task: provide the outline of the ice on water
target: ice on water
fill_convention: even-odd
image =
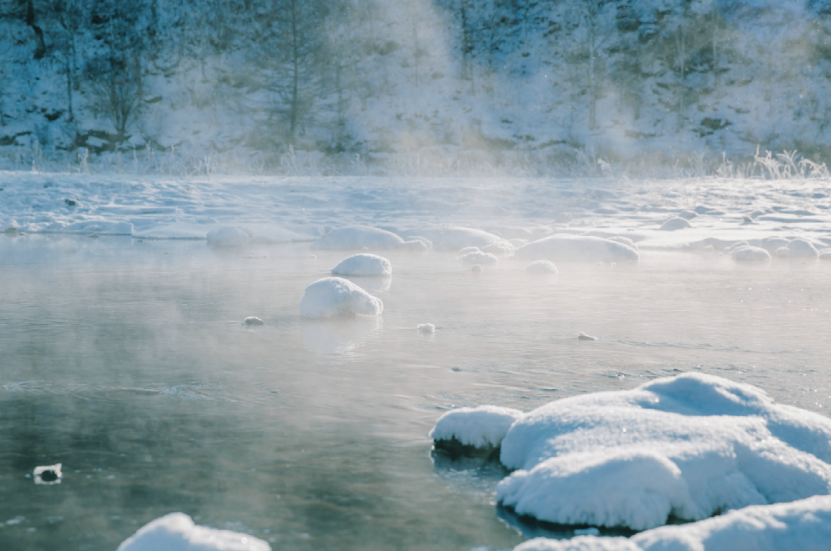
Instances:
[[[319,280],[309,285],[306,289],[300,304],[300,315],[309,318],[325,318],[342,315],[359,315],[378,316],[383,312],[383,301],[371,295],[355,283],[339,277],[327,277]]]

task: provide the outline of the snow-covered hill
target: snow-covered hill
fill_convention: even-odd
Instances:
[[[79,164],[108,151],[154,166],[171,157],[235,160],[241,165],[277,166],[292,159],[289,148],[366,164],[408,156],[409,162],[498,164],[506,159],[529,156],[536,162],[563,166],[596,159],[663,163],[690,156],[747,156],[761,149],[797,149],[814,158],[824,158],[831,135],[827,126],[831,99],[831,4],[825,0],[422,0],[399,2],[380,0],[134,0],[129,7],[111,0],[4,0],[0,4],[0,153],[10,166],[49,158]]]

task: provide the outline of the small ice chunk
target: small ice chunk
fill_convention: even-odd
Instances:
[[[61,482],[62,474],[62,463],[45,466],[39,466],[34,469],[33,475],[35,484],[46,485],[58,484]]]
[[[482,271],[482,266],[478,264],[476,264],[471,267],[471,272],[476,273],[478,273]]]
[[[692,227],[690,223],[684,218],[678,217],[672,217],[665,221],[658,230],[665,231],[674,231],[683,229],[687,229]]]
[[[770,260],[771,256],[769,252],[762,247],[744,246],[733,250],[732,255],[733,259],[740,262],[754,262]]]
[[[429,434],[434,441],[451,440],[455,439],[463,445],[472,446],[476,448],[494,448],[499,447],[505,435],[513,423],[523,415],[521,411],[509,408],[493,406],[480,406],[475,408],[465,407],[452,410],[441,416]]]
[[[388,277],[392,277],[392,269],[390,261],[383,257],[372,254],[363,253],[353,255],[339,263],[336,267],[331,270],[332,274],[342,276],[367,276]]]
[[[227,226],[212,230],[206,234],[208,245],[215,247],[237,247],[247,245],[250,241],[252,235],[248,232],[241,228],[233,226]]]
[[[555,264],[548,260],[538,260],[533,262],[526,266],[525,271],[529,273],[536,273],[557,274],[558,270]]]
[[[191,517],[183,513],[172,513],[155,520],[142,527],[133,535],[119,545],[117,551],[272,551],[268,542],[247,534],[195,525]]]
[[[258,317],[250,316],[251,317],[246,317],[244,321],[245,325],[250,326],[260,326],[264,325],[264,322],[259,318]]]
[[[498,259],[494,254],[483,252],[477,251],[479,252],[469,252],[459,257],[465,263],[482,265],[483,264],[494,264],[498,263]]]
[[[598,338],[594,336],[589,335],[581,331],[578,335],[578,340],[589,341],[594,341],[598,340]]]
[[[422,333],[424,333],[431,334],[435,332],[435,325],[430,323],[427,323],[423,324],[418,324],[417,326],[417,330]]]
[[[352,282],[338,277],[331,277],[321,279],[309,285],[306,289],[300,304],[300,315],[304,317],[317,318],[355,314],[375,316],[382,314],[383,308],[383,302]]]
[[[504,240],[494,242],[482,247],[482,252],[505,256],[512,254],[515,250],[515,247],[508,240]]]

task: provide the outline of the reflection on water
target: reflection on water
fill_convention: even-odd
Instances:
[[[831,404],[826,367],[830,264],[774,262],[765,267],[738,267],[725,257],[645,253],[640,266],[563,265],[555,278],[531,277],[509,259],[476,275],[463,268],[452,253],[389,253],[395,281],[380,293],[385,305],[383,317],[306,321],[297,314],[305,286],[328,273],[346,255],[318,250],[314,259],[305,243],[217,253],[200,242],[142,241],[120,238],[0,236],[0,549],[112,549],[144,523],[174,510],[190,514],[201,524],[249,532],[271,542],[274,549],[433,549],[510,548],[536,532],[495,508],[492,491],[504,474],[497,464],[450,462],[430,452],[429,430],[442,412],[452,407],[491,403],[528,410],[550,400],[589,391],[630,388],[650,378],[696,369],[761,386],[780,401],[822,412]],[[64,464],[61,485],[36,485],[31,476],[36,465]],[[248,327],[241,323],[248,315],[262,318],[264,326]],[[419,323],[435,323],[435,334],[418,333]],[[580,331],[599,336],[599,341],[578,341]]]

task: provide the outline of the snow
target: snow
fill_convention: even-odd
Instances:
[[[449,440],[453,439],[458,440],[461,444],[473,446],[478,448],[489,447],[499,447],[505,435],[513,423],[524,414],[520,410],[494,406],[480,406],[473,408],[460,408],[447,412],[439,419],[429,435],[434,441]]]
[[[460,251],[468,247],[475,247],[485,252],[503,255],[507,255],[514,251],[514,246],[507,240],[499,236],[480,229],[452,226],[442,228],[424,229],[418,231],[433,240],[434,247],[438,250]]]
[[[476,250],[467,253],[460,256],[460,260],[469,264],[477,264],[481,265],[494,264],[498,263],[498,258],[493,254]]]
[[[556,262],[591,261],[616,262],[637,261],[640,253],[625,244],[600,237],[558,234],[531,243],[515,251],[516,258],[528,258],[545,259]]]
[[[673,231],[685,229],[692,227],[690,223],[685,218],[679,217],[673,217],[665,221],[661,226],[659,230],[666,231]]]
[[[423,324],[418,324],[417,326],[417,330],[422,333],[429,334],[431,334],[435,332],[435,325],[431,323],[427,323]]]
[[[527,273],[536,273],[557,274],[558,270],[555,264],[548,260],[537,260],[527,265],[525,269]]]
[[[793,502],[769,505],[758,505],[730,511],[722,515],[693,523],[660,527],[642,532],[630,538],[583,536],[564,541],[539,538],[527,541],[514,548],[514,551],[659,551],[746,551],[798,549],[805,551],[826,551],[831,537],[831,496],[817,496]]]
[[[798,238],[792,240],[787,246],[788,256],[798,258],[814,258],[818,257],[819,253],[814,245],[809,240]]]
[[[309,285],[306,289],[300,304],[300,315],[309,318],[320,318],[354,314],[373,316],[381,315],[383,308],[383,302],[352,282],[338,277],[331,277],[321,279]]]
[[[620,526],[643,530],[664,524],[670,515],[697,521],[725,509],[800,499],[831,491],[831,419],[776,403],[763,392],[751,386],[708,375],[689,373],[672,378],[657,379],[632,390],[581,395],[556,401],[528,413],[511,427],[503,442],[500,461],[515,472],[497,486],[497,500],[521,514],[556,523]]]
[[[731,257],[735,260],[742,262],[754,262],[770,260],[772,258],[770,253],[763,248],[746,245],[744,245],[733,249]]]
[[[364,226],[348,226],[335,229],[319,240],[312,244],[313,249],[355,250],[366,249],[395,249],[403,246],[405,241],[399,236],[393,233],[379,228]]]
[[[389,260],[381,256],[370,254],[357,254],[349,257],[342,261],[331,270],[332,274],[340,276],[367,276],[388,277],[392,277],[392,267]]]
[[[35,484],[42,485],[60,484],[62,477],[62,464],[58,463],[53,465],[43,466],[39,466],[34,469],[33,474]]]
[[[226,226],[208,232],[206,238],[209,245],[216,247],[237,247],[246,245],[251,241],[252,234],[238,227]]]
[[[247,534],[195,525],[191,517],[183,513],[172,513],[155,520],[142,527],[133,535],[120,544],[117,551],[271,551],[271,547],[267,542]]]

